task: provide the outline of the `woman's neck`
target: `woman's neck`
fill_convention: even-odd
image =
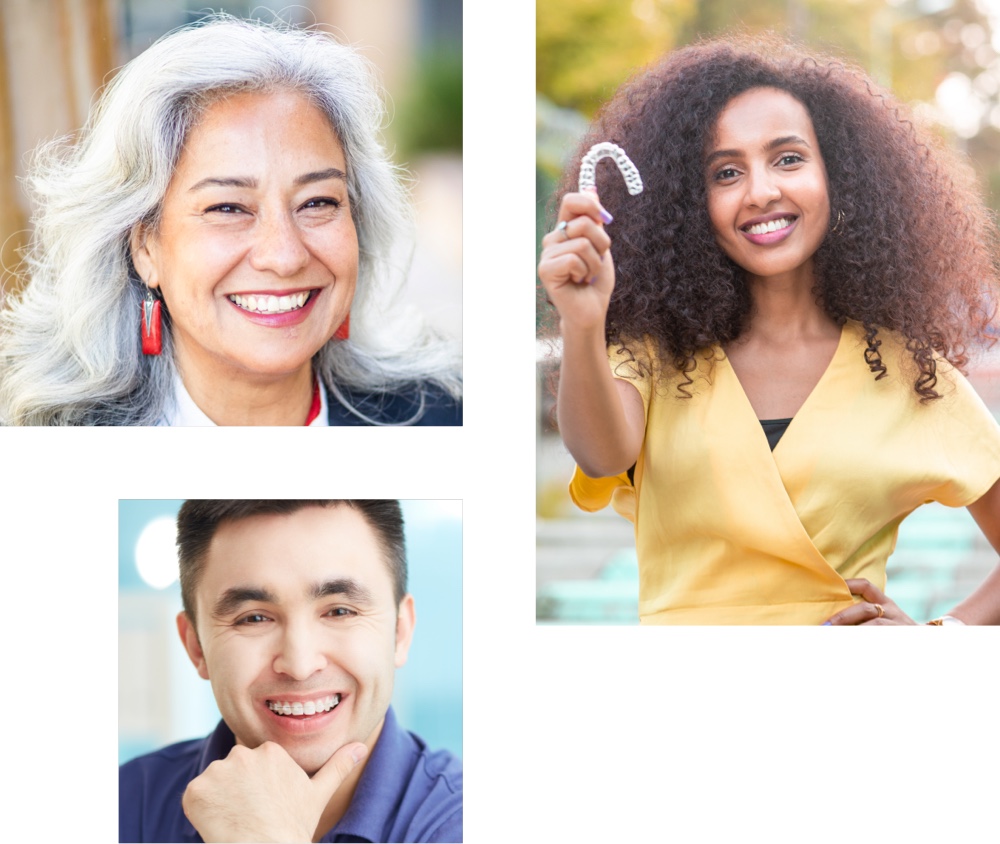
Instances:
[[[751,334],[760,339],[774,338],[785,343],[835,334],[839,335],[839,329],[817,302],[813,289],[815,282],[811,267],[803,267],[794,273],[765,278],[749,276],[747,280],[753,304],[750,324],[742,339]]]
[[[291,374],[275,376],[250,376],[246,373],[233,373],[231,377],[221,378],[217,375],[207,377],[203,369],[195,365],[178,350],[176,362],[184,386],[194,403],[217,425],[237,426],[250,425],[301,426],[307,418],[313,399],[313,376],[310,361]]]

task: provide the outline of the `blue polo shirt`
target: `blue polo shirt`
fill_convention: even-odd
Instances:
[[[380,734],[345,815],[321,841],[326,842],[462,842],[462,762],[448,751],[429,751],[421,739],[400,727],[390,706]],[[182,811],[181,798],[189,782],[202,773],[211,762],[225,758],[236,743],[232,731],[221,721],[213,733],[204,739],[182,742],[132,760],[121,766],[119,792],[120,842],[199,842],[203,841]]]

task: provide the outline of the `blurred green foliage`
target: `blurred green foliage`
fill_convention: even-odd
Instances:
[[[399,110],[399,140],[401,156],[407,160],[420,153],[443,151],[462,151],[462,54],[460,48],[439,44],[432,50],[425,51],[418,60],[414,80]]]
[[[549,116],[556,116],[562,129],[570,124],[560,110],[573,109],[589,120],[624,80],[660,55],[697,39],[734,31],[775,31],[805,45],[860,65],[878,82],[892,89],[898,98],[915,106],[922,118],[935,121],[944,135],[969,156],[994,207],[1000,207],[1000,196],[994,188],[1000,183],[1000,48],[1000,4],[991,0],[754,0],[630,0],[539,0],[537,7],[537,87],[542,105],[539,111],[539,166],[543,180],[553,179],[580,134],[568,133],[561,154],[553,154]],[[941,93],[950,91],[950,109]]]

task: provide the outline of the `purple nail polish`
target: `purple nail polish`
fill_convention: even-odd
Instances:
[[[825,621],[827,622],[823,622],[821,626],[832,626],[832,623],[829,621]]]
[[[604,209],[600,208],[600,214],[601,218],[605,224],[611,224],[614,220],[613,216]]]

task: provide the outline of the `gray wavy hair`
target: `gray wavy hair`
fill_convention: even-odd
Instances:
[[[186,137],[208,106],[229,93],[289,89],[303,93],[325,113],[340,138],[348,165],[348,188],[359,241],[358,283],[351,314],[351,339],[326,343],[312,361],[332,396],[366,421],[375,422],[352,405],[343,388],[365,394],[389,392],[413,381],[435,386],[457,399],[461,390],[459,349],[429,328],[421,317],[400,305],[397,294],[409,268],[394,259],[393,247],[412,233],[412,219],[401,177],[380,143],[384,109],[376,77],[367,60],[326,33],[216,15],[203,23],[166,35],[123,68],[98,101],[75,145],[67,137],[44,145],[35,153],[27,183],[38,210],[33,239],[25,257],[28,284],[0,310],[0,423],[67,425],[80,424],[140,425],[157,423],[173,393],[174,363],[168,318],[164,320],[162,355],[142,355],[138,325],[145,288],[132,265],[128,238],[137,225],[154,225]]]

